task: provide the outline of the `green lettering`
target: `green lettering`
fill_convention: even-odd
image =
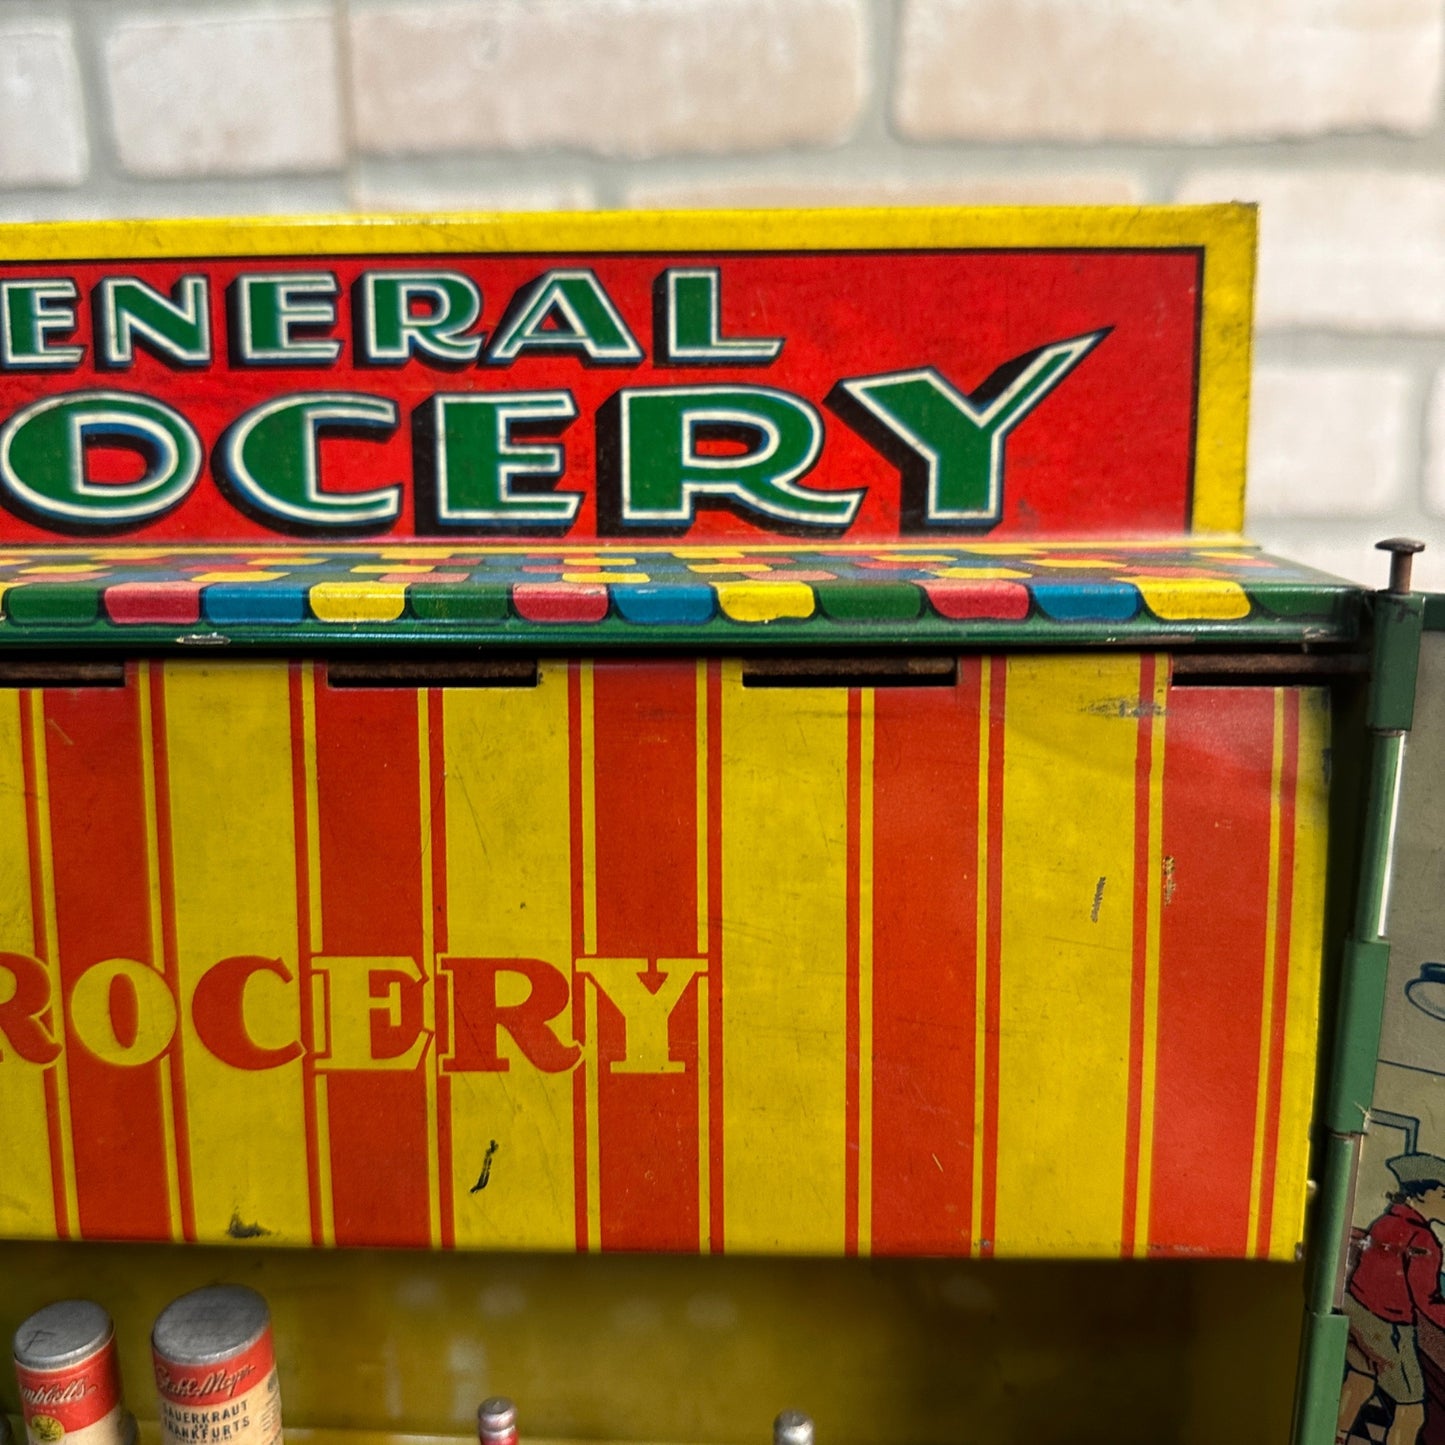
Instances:
[[[717,497],[783,521],[838,527],[851,523],[864,494],[861,490],[823,492],[797,485],[819,460],[824,436],[821,416],[808,401],[776,389],[744,385],[703,386],[622,390],[616,401],[618,434],[614,448],[620,473],[621,521],[634,526],[685,525],[691,522],[698,498]]]
[[[780,339],[721,337],[720,273],[717,268],[667,269],[655,294],[660,314],[654,318],[658,359],[676,364],[709,365],[768,364],[778,356],[784,342]]]
[[[325,430],[382,441],[397,425],[398,405],[389,399],[353,393],[299,393],[262,404],[243,415],[227,432],[216,452],[216,478],[242,508],[272,525],[335,528],[385,526],[400,514],[402,488],[396,485],[365,491],[329,493],[322,489],[318,443]]]
[[[1050,392],[1107,333],[1102,330],[1022,354],[994,372],[972,395],[964,396],[932,368],[840,381],[828,398],[829,405],[900,468],[904,489],[903,520],[918,523],[996,523],[1002,515],[1005,441],[1010,431]]]
[[[23,369],[66,369],[75,367],[83,358],[83,347],[52,344],[51,333],[68,333],[75,329],[75,306],[78,294],[75,283],[68,279],[0,280],[0,365]]]
[[[555,443],[518,443],[511,438],[513,426],[558,430],[577,415],[576,403],[568,391],[488,394],[472,393],[438,394],[419,418],[419,451],[426,457],[417,470],[423,485],[417,506],[432,513],[429,520],[438,527],[544,526],[561,527],[571,524],[581,504],[582,494],[541,490],[514,491],[516,484],[551,481],[564,475],[564,449]]]
[[[204,455],[198,435],[182,415],[157,400],[138,394],[110,391],[87,391],[49,397],[18,410],[0,430],[0,486],[14,509],[50,528],[81,531],[134,525],[153,520],[183,500],[198,479]],[[94,484],[87,474],[87,448],[96,445],[130,448],[144,459],[144,474],[135,482]]]
[[[97,290],[96,316],[100,357],[105,366],[132,366],[137,340],[161,357],[187,366],[206,365],[211,359],[208,279],[202,275],[181,276],[169,297],[134,277],[106,277]]]
[[[480,316],[483,297],[471,278],[456,272],[366,272],[362,278],[363,316],[358,338],[365,360],[374,364],[401,364],[413,355],[424,354],[444,364],[463,364],[477,360],[483,337],[466,334]]]
[[[525,350],[580,353],[587,361],[600,364],[629,364],[643,360],[642,350],[595,274],[589,270],[559,270],[548,273],[516,295],[495,336],[487,355],[488,362],[508,364]]]

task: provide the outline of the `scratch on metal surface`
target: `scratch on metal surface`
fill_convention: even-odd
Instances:
[[[1163,859],[1163,902],[1166,907],[1172,903],[1177,887],[1175,858],[1171,855],[1166,855]]]
[[[1084,710],[1089,713],[1105,717],[1125,719],[1141,719],[1147,717],[1162,717],[1166,715],[1166,707],[1151,700],[1132,697],[1102,699],[1087,706]]]
[[[489,1142],[484,1158],[479,1178],[469,1192],[473,1194],[486,1188],[490,1178],[494,1156],[498,1149],[498,1142],[494,1139]]]
[[[1098,880],[1095,888],[1090,915],[1091,922],[1098,923],[1106,884],[1106,877],[1101,876]]]

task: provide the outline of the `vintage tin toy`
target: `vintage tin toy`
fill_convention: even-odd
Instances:
[[[1188,1326],[1159,1327],[1180,1372],[1231,1334],[1204,1260],[1296,1261],[1315,1181],[1320,1185],[1298,1441],[1326,1440],[1320,1402],[1344,1369],[1343,1316],[1318,1272],[1364,1115],[1339,1104],[1356,1043],[1317,1081],[1342,978],[1344,1038],[1358,1038],[1359,947],[1338,976],[1326,894],[1352,867],[1328,816],[1369,733],[1352,710],[1371,668],[1380,699],[1424,603],[1401,588],[1371,609],[1363,590],[1265,555],[1241,540],[1253,221],[1244,207],[758,216],[568,217],[9,229],[0,242],[0,869],[0,1103],[14,1159],[0,1229],[16,1237],[273,1247],[1049,1260],[1055,1296],[1084,1259],[1191,1261],[1166,1277],[1197,1295]],[[1014,1391],[1004,1364],[979,1368],[970,1405],[996,1437],[1161,1439],[1165,1420],[1222,1428],[1221,1403],[1141,1368],[1128,1417],[1066,1404],[1067,1389]],[[354,1348],[376,1419],[401,1434],[471,1426],[399,1404],[420,1370],[386,1312]],[[825,1383],[788,1374],[780,1398],[836,1398],[828,1436],[917,1405],[840,1369]],[[453,1402],[483,1394],[471,1306],[437,1304]],[[366,1316],[369,1284],[399,1264],[299,1256]],[[1117,1323],[1066,1330],[1057,1379],[1097,1382],[1079,1362]],[[681,1411],[636,1433],[750,1434],[725,1414]],[[987,1359],[1040,1352],[1036,1322],[979,1341]],[[1377,796],[1393,769],[1388,700],[1372,714]],[[1260,1387],[1259,1429],[1290,1410],[1289,1365]],[[1286,1273],[1229,1274],[1268,1314]],[[399,1289],[450,1299],[419,1255]],[[1389,869],[1388,808],[1366,860]],[[1384,921],[1365,918],[1357,944],[1377,949]],[[996,1277],[960,1273],[960,1300]]]

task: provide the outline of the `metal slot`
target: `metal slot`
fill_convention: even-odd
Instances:
[[[0,659],[0,688],[47,688],[64,689],[87,688],[122,688],[126,681],[124,661],[83,661],[12,657]]]
[[[536,658],[434,658],[430,659],[362,660],[332,660],[324,665],[326,683],[333,688],[454,688],[501,687],[520,688],[535,687],[538,682],[538,664]]]
[[[864,656],[827,656],[756,658],[743,662],[742,681],[745,687],[886,687],[955,686],[957,678],[957,659],[951,656],[877,654]]]
[[[1339,679],[1364,677],[1369,671],[1369,656],[1359,653],[1198,653],[1180,652],[1171,657],[1171,683],[1175,686],[1237,687],[1320,686]]]

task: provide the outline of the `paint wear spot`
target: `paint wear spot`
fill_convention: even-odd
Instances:
[[[492,1168],[493,1158],[498,1148],[497,1140],[491,1140],[487,1149],[479,1177],[469,1192],[474,1194],[486,1188],[489,1181]]]
[[[1167,855],[1163,859],[1162,865],[1163,873],[1163,902],[1166,907],[1172,903],[1177,886],[1175,858],[1171,855]]]
[[[1099,877],[1094,893],[1090,916],[1091,922],[1098,923],[1106,884],[1106,877]]]
[[[1124,719],[1140,719],[1166,716],[1167,711],[1164,705],[1156,703],[1151,700],[1124,697],[1104,699],[1090,704],[1083,710],[1091,714],[1106,717]]]
[[[226,1230],[228,1237],[239,1240],[259,1238],[269,1235],[271,1231],[257,1223],[247,1223],[242,1220],[237,1208],[233,1213]]]

